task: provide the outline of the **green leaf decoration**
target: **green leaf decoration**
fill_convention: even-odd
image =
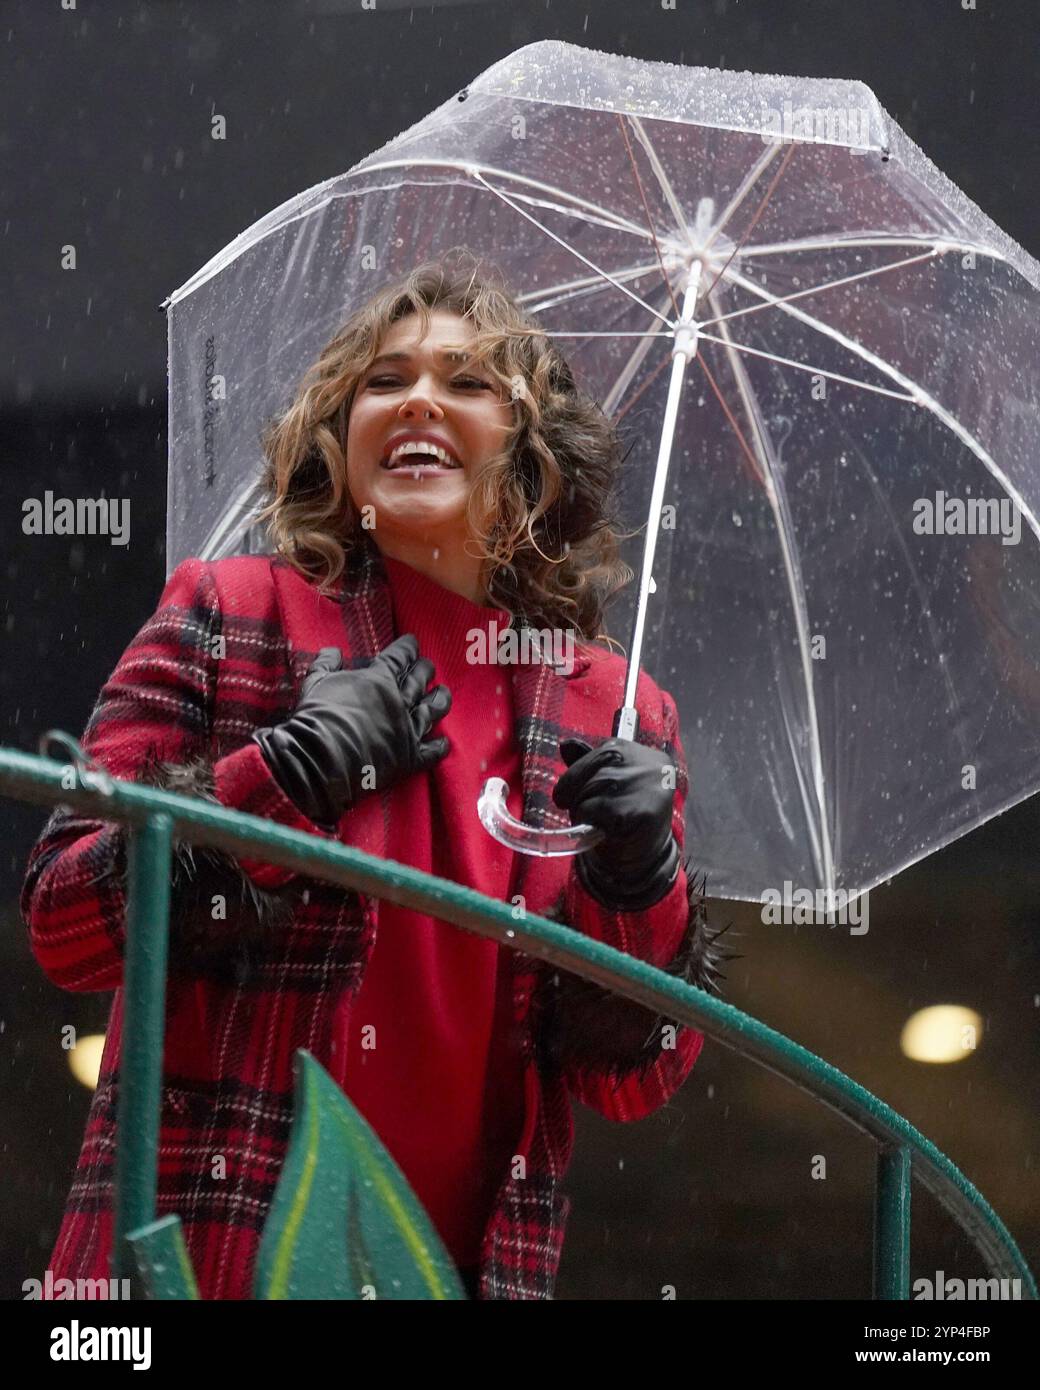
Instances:
[[[274,1195],[258,1253],[254,1284],[255,1299],[466,1299],[466,1294],[454,1265],[437,1232],[397,1164],[364,1119],[316,1059],[303,1048],[294,1053],[294,1119],[287,1154]]]
[[[179,1215],[169,1215],[138,1228],[127,1234],[126,1241],[130,1245],[146,1298],[154,1300],[199,1300],[199,1294]]]

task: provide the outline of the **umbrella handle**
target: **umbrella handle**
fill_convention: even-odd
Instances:
[[[507,809],[508,785],[502,778],[493,777],[486,780],[479,796],[477,806],[478,816],[485,829],[500,843],[518,852],[545,857],[554,857],[577,854],[600,842],[604,837],[604,831],[585,823],[553,830],[538,828],[516,819]]]
[[[508,785],[502,778],[493,777],[486,780],[478,797],[477,810],[482,825],[498,842],[518,852],[545,857],[557,857],[581,853],[602,841],[606,834],[600,829],[584,822],[555,830],[536,827],[515,818],[507,809]],[[638,716],[634,708],[622,706],[614,713],[613,732],[615,737],[634,739],[638,728]]]

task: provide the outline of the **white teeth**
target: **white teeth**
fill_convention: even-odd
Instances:
[[[396,460],[406,455],[419,453],[436,456],[439,461],[448,466],[460,467],[458,463],[446,450],[421,441],[408,441],[396,447],[388,457],[385,464],[387,468],[392,468]]]

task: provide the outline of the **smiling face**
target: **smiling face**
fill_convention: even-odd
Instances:
[[[476,335],[470,323],[449,310],[432,310],[429,335],[420,341],[421,321],[412,313],[391,325],[375,361],[359,380],[349,416],[347,439],[347,483],[356,507],[372,507],[376,527],[371,533],[382,550],[417,543],[444,551],[461,549],[468,536],[466,505],[474,479],[483,465],[500,451],[514,420],[513,408],[495,377],[483,367],[469,367],[462,358]],[[386,455],[399,436],[426,435],[450,454],[459,466],[428,466],[432,460],[417,454],[408,456],[401,466],[387,467]]]

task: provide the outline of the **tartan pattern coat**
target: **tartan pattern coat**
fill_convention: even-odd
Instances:
[[[328,1067],[332,1012],[359,988],[378,927],[379,900],[283,869],[177,843],[173,862],[157,1214],[179,1213],[202,1298],[251,1298],[254,1259],[292,1126],[292,1054],[302,1046]],[[308,667],[322,646],[340,646],[344,669],[364,665],[396,636],[382,556],[370,545],[354,553],[337,589],[327,597],[284,560],[270,555],[183,561],[170,576],[154,614],[131,641],[96,701],[82,740],[86,752],[113,775],[196,795],[324,837],[280,790],[250,734],[291,714]],[[689,1028],[664,1033],[665,1018],[523,953],[503,948],[512,974],[513,1018],[523,1050],[525,1122],[509,1172],[504,1173],[482,1243],[478,1296],[484,1299],[551,1299],[571,1200],[559,1189],[573,1146],[572,1097],[615,1121],[636,1121],[670,1100],[702,1050],[703,1035]],[[20,900],[35,957],[51,982],[72,991],[115,991],[98,1083],[51,1264],[55,1278],[107,1277],[111,1241],[115,1126],[121,1044],[126,845],[124,828],[57,808],[31,851]],[[523,894],[527,907],[712,990],[722,955],[707,928],[702,895],[685,860],[667,897],[646,911],[608,911],[583,890],[571,859],[516,855],[510,894]],[[511,667],[517,743],[522,752],[524,819],[551,828],[571,823],[550,794],[566,768],[557,745],[567,735],[602,742],[622,697],[624,660],[601,646],[581,643],[570,673],[539,661]],[[672,826],[682,849],[687,775],[673,700],[641,672],[637,694],[641,742],[663,750],[678,769]],[[382,855],[390,794],[372,791],[343,815],[337,838]],[[213,920],[211,902],[217,892],[228,900],[226,920]]]

